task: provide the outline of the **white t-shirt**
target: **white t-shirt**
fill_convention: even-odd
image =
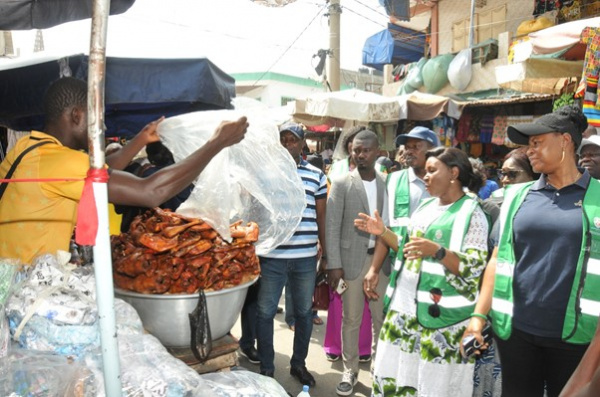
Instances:
[[[377,191],[376,178],[371,181],[367,181],[363,180],[363,184],[365,188],[369,206],[369,215],[374,217],[374,212],[377,208]],[[372,235],[371,234],[368,248],[372,248],[375,247],[376,236]]]

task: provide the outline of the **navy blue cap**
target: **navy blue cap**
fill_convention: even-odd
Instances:
[[[431,130],[422,126],[418,126],[413,128],[410,132],[406,134],[402,134],[396,137],[396,146],[404,145],[409,138],[427,141],[435,147],[440,146],[439,140],[436,134]]]
[[[281,135],[282,132],[288,131],[292,133],[299,139],[304,139],[304,130],[300,124],[290,122],[285,124],[281,126],[279,130]]]

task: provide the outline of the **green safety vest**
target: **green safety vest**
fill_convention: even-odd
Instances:
[[[590,342],[595,332],[600,312],[600,207],[598,203],[600,196],[600,181],[591,178],[582,203],[583,231],[583,240],[568,304],[562,332],[562,339],[566,342],[577,344],[586,344]],[[513,278],[516,261],[513,245],[513,219],[534,182],[510,185],[505,190],[505,199],[501,209],[500,220],[500,243],[499,243],[491,313],[493,327],[496,335],[503,339],[509,339],[512,329],[513,301]]]
[[[388,310],[392,294],[397,282],[397,278],[402,266],[404,258],[403,253],[403,248],[404,244],[407,239],[407,229],[410,219],[410,184],[408,176],[408,169],[394,172],[388,175],[387,182],[388,203],[393,206],[393,213],[389,213],[389,227],[398,237],[398,251],[390,250],[390,258],[394,265],[390,274],[389,281],[385,296],[383,301],[384,305],[384,314]]]
[[[421,266],[416,298],[417,306],[417,316],[419,323],[425,327],[435,329],[449,326],[458,323],[467,319],[473,311],[475,304],[475,296],[470,299],[460,294],[445,280],[450,271],[442,264],[432,258],[428,257],[416,261],[415,266]],[[468,230],[473,212],[479,206],[478,202],[466,195],[454,203],[428,227],[424,234],[418,231],[413,231],[413,235],[422,235],[426,238],[435,242],[452,251],[461,252],[464,238]],[[430,314],[429,309],[434,303],[433,291],[440,294],[437,304],[439,311],[437,316]],[[417,211],[423,210],[436,199],[432,198],[425,201],[420,205]],[[388,289],[386,296],[391,302],[393,290]]]

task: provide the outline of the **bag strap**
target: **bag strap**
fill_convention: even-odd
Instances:
[[[6,175],[3,179],[11,179],[14,173],[16,168],[24,156],[28,153],[34,149],[38,147],[53,142],[49,140],[43,140],[31,146],[30,146],[21,152],[19,156],[17,157]],[[1,199],[8,185],[8,182],[2,182],[0,185],[0,199]]]

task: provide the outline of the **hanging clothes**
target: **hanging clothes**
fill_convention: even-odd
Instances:
[[[600,46],[600,28],[590,27],[586,27],[581,34],[581,42],[587,45],[582,78],[576,94],[577,98],[583,96],[583,112],[588,119],[588,123],[595,127],[600,127],[600,102],[598,94],[598,79],[600,75],[600,57],[597,52]]]

